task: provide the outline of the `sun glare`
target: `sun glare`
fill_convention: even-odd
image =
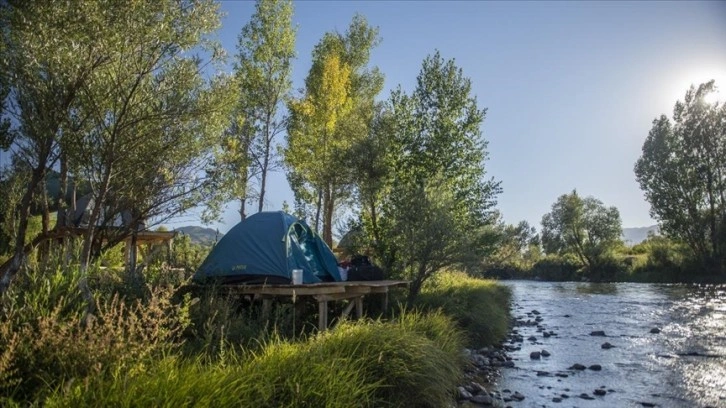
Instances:
[[[718,69],[711,67],[714,69],[707,69],[695,70],[691,72],[682,74],[671,82],[671,100],[673,103],[677,100],[683,100],[687,90],[692,86],[698,87],[701,84],[715,79],[716,91],[708,95],[704,100],[708,103],[713,103],[718,102],[723,104],[726,99],[726,70],[722,69]]]

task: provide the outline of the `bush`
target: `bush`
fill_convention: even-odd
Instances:
[[[41,400],[44,394],[70,381],[77,381],[104,374],[114,369],[132,370],[171,350],[182,329],[189,324],[186,304],[179,306],[171,303],[173,288],[157,288],[149,291],[148,298],[127,302],[117,294],[96,298],[97,309],[94,315],[85,315],[86,306],[78,286],[82,274],[76,267],[65,270],[57,269],[44,273],[39,270],[23,274],[5,295],[0,313],[0,363],[4,369],[0,379],[0,395],[22,401]]]
[[[394,324],[375,321],[344,322],[334,329],[297,342],[284,341],[278,338],[270,340],[256,353],[235,354],[211,364],[199,359],[189,360],[166,358],[145,371],[117,371],[112,379],[94,378],[87,384],[78,384],[59,391],[45,403],[49,406],[112,406],[116,407],[187,406],[320,407],[383,407],[387,406],[440,407],[453,403],[455,387],[461,376],[461,344],[458,332],[453,323],[443,315],[403,314]]]
[[[506,286],[498,285],[495,281],[473,278],[461,272],[447,272],[439,275],[425,287],[415,303],[415,307],[428,311],[440,309],[456,321],[459,327],[465,331],[470,345],[479,347],[496,344],[505,338],[509,328],[509,313],[508,306],[512,294]]]

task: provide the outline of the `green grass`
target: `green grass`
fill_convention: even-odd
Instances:
[[[428,283],[416,300],[415,307],[428,311],[440,309],[445,314],[452,317],[467,334],[469,345],[477,347],[493,345],[504,339],[509,329],[509,304],[511,297],[511,293],[507,287],[497,284],[496,281],[473,278],[461,272],[446,272],[436,277],[434,281]]]
[[[401,315],[395,322],[386,323],[379,321],[344,322],[332,330],[298,341],[271,340],[256,353],[236,354],[211,364],[200,360],[184,360],[172,357],[167,358],[145,371],[117,371],[108,378],[93,378],[86,384],[75,384],[60,390],[45,403],[50,407],[59,406],[91,407],[95,406],[118,407],[252,406],[257,407],[339,407],[349,406],[370,407],[441,407],[453,402],[453,393],[462,373],[461,335],[452,321],[439,313],[430,314],[410,313]]]

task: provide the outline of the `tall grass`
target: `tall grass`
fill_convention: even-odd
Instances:
[[[509,328],[509,303],[512,295],[508,288],[493,281],[473,278],[462,272],[447,272],[439,275],[425,286],[415,302],[415,307],[425,311],[441,310],[456,321],[459,327],[466,332],[469,345],[476,346],[484,346],[496,344],[505,338]]]
[[[77,384],[58,392],[46,402],[48,406],[167,407],[204,406],[304,407],[442,407],[453,402],[453,392],[462,373],[461,334],[450,320],[440,314],[403,314],[394,324],[375,321],[344,322],[332,330],[297,341],[271,339],[255,353],[234,354],[212,364],[199,360],[167,358],[143,372],[117,371],[112,378],[96,378],[85,384]]]

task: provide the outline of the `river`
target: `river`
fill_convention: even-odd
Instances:
[[[520,321],[515,333],[521,337],[507,345],[517,348],[509,353],[516,367],[503,369],[496,388],[506,393],[517,391],[525,396],[525,400],[507,402],[511,407],[726,407],[726,286],[663,285],[657,284],[502,281],[513,290],[513,316]],[[545,350],[551,355],[535,360],[530,353]],[[585,366],[600,365],[601,370],[571,368],[577,363]],[[608,349],[601,348],[606,341],[615,347]],[[604,336],[591,334],[598,331],[604,332]]]

